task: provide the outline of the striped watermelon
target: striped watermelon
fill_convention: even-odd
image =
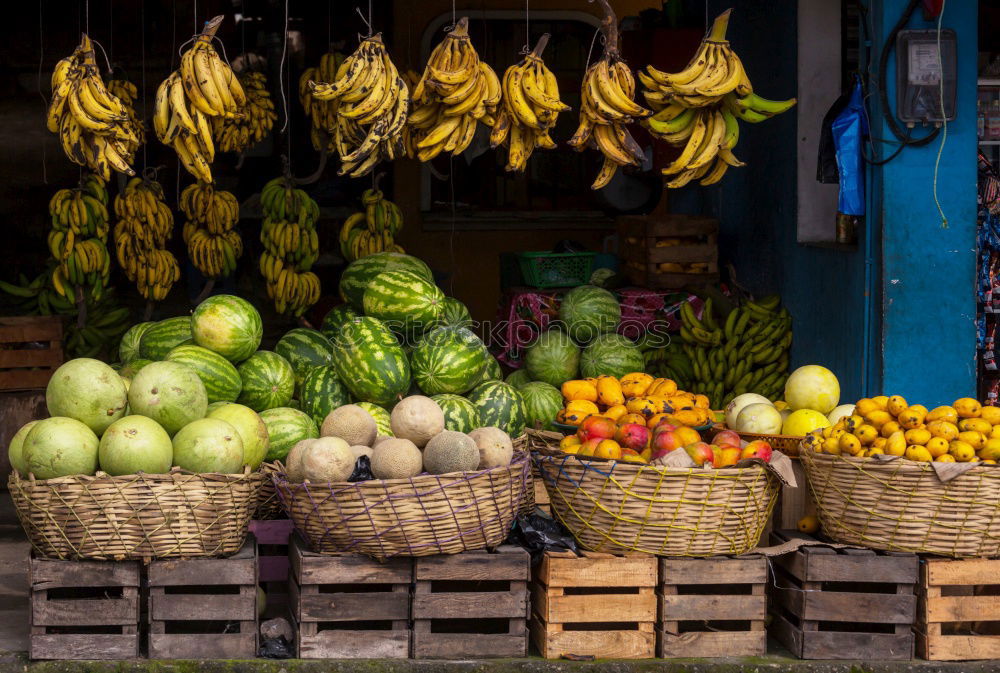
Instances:
[[[237,363],[249,358],[259,348],[263,332],[260,314],[252,304],[244,299],[231,295],[215,295],[205,300],[195,308],[190,320],[194,340],[199,345],[222,355],[232,362]]]
[[[385,271],[396,270],[404,270],[412,272],[429,282],[433,282],[433,276],[429,268],[422,260],[406,254],[391,252],[379,252],[359,259],[349,264],[342,274],[339,287],[340,295],[343,300],[351,305],[357,311],[363,311],[363,296],[366,289],[377,275]]]
[[[259,350],[239,365],[238,370],[243,382],[242,391],[237,401],[259,412],[269,409],[287,406],[292,398],[294,391],[294,373],[292,367],[285,358],[271,351]]]
[[[119,346],[119,359],[121,363],[126,363],[130,362],[138,357],[140,340],[142,335],[151,327],[156,323],[151,321],[149,322],[141,322],[129,328],[121,338]]]
[[[481,426],[479,414],[474,404],[466,398],[456,394],[442,394],[433,396],[430,398],[437,403],[444,413],[445,419],[445,426],[447,430],[468,433]]]
[[[567,333],[554,329],[550,329],[539,336],[526,350],[524,367],[532,379],[546,382],[554,386],[561,386],[563,382],[576,378],[579,370],[580,350]]]
[[[337,375],[332,366],[317,366],[311,368],[304,377],[299,394],[299,399],[302,410],[309,414],[320,425],[331,410],[344,405],[350,403],[350,396],[346,388]]]
[[[132,378],[144,367],[153,362],[153,360],[140,358],[136,358],[127,363],[124,364],[119,372],[120,376],[127,378]]]
[[[517,389],[521,389],[525,385],[532,381],[531,377],[525,368],[522,368],[514,371],[506,377],[505,382]]]
[[[334,358],[333,363],[338,375],[356,399],[383,405],[391,404],[410,388],[410,370],[408,361],[401,347],[392,333],[381,321],[371,317],[361,316],[344,325],[341,330],[340,338],[334,343]]]
[[[593,285],[582,285],[572,289],[562,299],[559,310],[559,319],[565,326],[567,332],[577,343],[586,344],[600,335],[615,332],[621,320],[621,310],[620,305],[614,294],[607,290]]]
[[[317,425],[309,415],[299,410],[287,407],[276,407],[260,412],[260,416],[267,428],[269,439],[269,447],[264,461],[283,460],[294,445],[301,440],[319,437],[319,429]]]
[[[350,304],[345,303],[335,307],[326,314],[321,325],[320,330],[327,338],[331,340],[335,338],[343,324],[360,315]]]
[[[617,334],[604,334],[597,338],[583,350],[580,368],[583,377],[588,378],[609,375],[619,378],[630,372],[642,372],[645,366],[642,351],[631,341],[625,337]]]
[[[376,423],[378,435],[390,437],[394,437],[391,427],[391,415],[386,409],[378,405],[368,402],[358,402],[357,405],[366,410],[372,416]]]
[[[147,328],[139,340],[139,357],[144,359],[157,360],[162,360],[169,351],[186,340],[192,338],[192,324],[189,316],[178,316],[157,322]]]
[[[524,430],[526,422],[526,414],[524,400],[520,392],[502,381],[488,381],[476,387],[467,397],[478,411],[482,426],[490,426],[497,427],[505,431],[513,438],[518,437]]]
[[[486,366],[483,370],[480,379],[474,385],[474,387],[488,381],[503,381],[504,378],[502,368],[498,360],[487,351]]]
[[[296,386],[298,391],[305,376],[312,367],[329,365],[332,360],[332,345],[325,335],[317,330],[305,328],[292,328],[276,344],[274,351],[286,359],[292,366],[295,376]]]
[[[468,329],[463,327],[439,327],[428,333],[415,347],[410,357],[410,362],[413,378],[424,393],[430,395],[446,393],[461,394],[472,388],[481,378],[489,356],[482,341]]]
[[[409,271],[386,271],[376,276],[365,291],[363,298],[364,311],[366,315],[377,318],[385,322],[391,327],[398,325],[403,326],[427,327],[433,324],[440,318],[443,308],[444,293],[433,283]]]
[[[462,302],[455,298],[451,297],[447,297],[442,301],[443,309],[440,319],[437,324],[447,326],[468,327],[472,327],[472,320],[471,315],[467,307]]]
[[[230,362],[219,354],[202,347],[194,345],[182,345],[174,348],[166,355],[165,360],[179,362],[188,366],[194,370],[205,385],[209,403],[220,401],[232,402],[236,400],[242,390],[242,381],[236,367]]]
[[[518,390],[524,399],[527,427],[536,429],[553,430],[552,422],[563,406],[563,398],[560,390],[547,383],[535,381],[526,384]]]

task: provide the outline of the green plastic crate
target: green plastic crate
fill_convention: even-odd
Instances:
[[[590,252],[568,253],[536,252],[520,252],[518,258],[524,281],[529,286],[538,288],[571,287],[587,283],[589,281],[596,253]]]

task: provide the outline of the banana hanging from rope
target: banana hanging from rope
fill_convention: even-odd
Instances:
[[[220,151],[242,153],[249,147],[258,143],[269,134],[277,117],[274,103],[267,88],[267,79],[265,73],[258,71],[238,73],[237,77],[245,93],[247,101],[243,116],[217,116],[211,118],[214,139]]]
[[[106,244],[109,225],[107,205],[108,194],[103,179],[95,174],[87,174],[81,181],[80,186],[74,189],[59,189],[50,200],[49,205],[52,227],[47,237],[48,248],[56,263],[51,272],[51,283],[57,294],[70,301],[76,301],[75,291],[77,287],[86,292],[96,301],[102,296],[109,280],[110,260]]]
[[[319,243],[315,225],[319,215],[318,205],[303,190],[295,188],[286,177],[278,177],[267,183],[261,191],[261,203],[264,217],[260,239],[265,249],[259,260],[259,268],[266,281],[268,296],[273,299],[277,312],[298,317],[319,300],[321,291],[319,279],[310,269],[319,256]]]
[[[181,232],[192,263],[205,277],[213,279],[232,275],[243,252],[243,243],[235,227],[239,218],[239,203],[232,193],[216,189],[209,183],[200,182],[187,186],[181,193],[180,206],[187,219]]]
[[[161,185],[153,179],[134,177],[128,183],[124,192],[115,197],[114,208],[118,220],[115,226],[114,236],[117,259],[130,282],[135,283],[140,294],[148,300],[157,301],[165,299],[171,288],[180,278],[180,268],[175,256],[166,248],[173,231],[173,215],[164,200],[164,193]]]
[[[310,120],[310,139],[315,150],[333,153],[338,150],[333,133],[337,126],[336,112],[340,105],[340,99],[320,100],[312,96],[310,82],[334,82],[346,56],[340,52],[330,51],[322,55],[318,66],[306,68],[300,77],[298,90],[300,102]]]
[[[347,261],[353,261],[377,252],[386,251],[404,253],[404,249],[394,242],[395,236],[402,229],[403,223],[401,211],[396,204],[384,198],[384,194],[376,188],[367,190],[361,195],[365,209],[348,217],[341,227],[339,237],[341,253]]]
[[[123,79],[112,79],[107,82],[107,88],[110,93],[118,98],[122,103],[130,124],[135,131],[136,139],[126,143],[126,147],[134,154],[139,147],[146,142],[146,134],[143,121],[139,119],[135,107],[135,103],[138,97],[137,87],[130,81]]]

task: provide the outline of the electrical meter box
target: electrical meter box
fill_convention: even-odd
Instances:
[[[941,30],[940,39],[937,30],[905,30],[898,33],[896,50],[897,92],[897,117],[906,124],[931,124],[954,120],[956,115],[957,50],[956,35],[952,29]],[[942,102],[942,78],[943,82],[943,107]]]

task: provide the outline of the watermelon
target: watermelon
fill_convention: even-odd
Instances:
[[[358,402],[357,405],[366,410],[372,416],[376,423],[377,430],[377,434],[381,436],[394,437],[394,434],[391,429],[391,417],[389,411],[378,405],[368,402]]]
[[[474,389],[467,397],[477,410],[482,427],[497,427],[504,431],[513,438],[518,437],[524,430],[526,422],[526,414],[524,400],[520,392],[502,381],[487,381]]]
[[[295,375],[296,389],[300,387],[305,376],[312,367],[328,365],[332,362],[332,346],[328,338],[321,332],[313,329],[303,328],[292,328],[275,345],[274,351],[286,359],[292,366]]]
[[[524,399],[527,427],[536,429],[553,430],[552,422],[563,406],[563,398],[559,389],[545,382],[536,381],[527,383],[518,390]]]
[[[608,375],[619,378],[629,373],[644,371],[645,364],[642,352],[634,343],[625,337],[617,334],[605,334],[598,337],[583,350],[580,362],[580,369],[583,377],[588,378]]]
[[[615,332],[621,320],[621,310],[620,305],[614,294],[607,290],[593,285],[582,285],[572,289],[562,299],[559,310],[559,318],[569,335],[578,343],[583,344],[588,343],[600,335]]]
[[[259,348],[263,332],[260,312],[247,300],[231,295],[215,295],[207,299],[196,307],[190,319],[192,335],[198,345],[218,353],[234,363],[238,363],[250,357]]]
[[[236,367],[225,358],[217,353],[196,345],[182,345],[174,348],[166,355],[165,360],[178,362],[186,365],[193,369],[205,385],[209,403],[220,401],[234,402],[242,390],[242,381]]]
[[[433,276],[429,268],[422,260],[406,254],[391,252],[379,252],[359,259],[349,264],[342,274],[340,281],[339,289],[341,298],[359,312],[363,310],[363,296],[366,289],[377,275],[385,271],[396,270],[404,270],[412,272],[429,282],[433,282]]]
[[[140,339],[145,332],[156,323],[150,321],[136,324],[129,328],[121,338],[119,346],[119,359],[123,364],[135,360],[138,356]]]
[[[356,399],[383,405],[392,403],[410,388],[410,367],[402,348],[390,330],[380,321],[371,317],[361,316],[344,325],[341,330],[340,338],[333,344],[334,350],[333,363],[338,375]]]
[[[435,284],[410,271],[387,271],[375,276],[362,296],[365,315],[380,319],[391,327],[401,325],[422,332],[421,326],[426,329],[440,319],[443,309],[444,294]]]
[[[578,374],[580,358],[580,350],[567,333],[552,329],[542,333],[527,349],[525,356],[525,368],[531,379],[545,382],[558,388],[563,382],[576,378]]]
[[[481,426],[479,415],[476,406],[466,398],[456,394],[441,394],[430,397],[444,411],[446,430],[468,433]]]
[[[153,360],[140,358],[136,358],[124,364],[118,373],[125,378],[132,378],[144,367],[153,362]]]
[[[152,360],[162,360],[168,352],[192,336],[192,323],[189,316],[179,316],[157,322],[147,328],[140,338],[138,352],[140,358]]]
[[[466,392],[479,382],[490,357],[482,341],[468,329],[463,327],[438,327],[429,332],[415,347],[410,357],[410,362],[413,378],[423,392],[428,395],[448,393],[459,394]]]
[[[517,389],[521,388],[525,385],[532,381],[531,377],[525,368],[522,368],[514,371],[506,377],[505,382]]]
[[[487,353],[486,366],[483,371],[482,377],[478,383],[482,383],[488,381],[502,381],[504,377],[502,368],[498,360],[493,356]]]
[[[350,395],[332,366],[325,365],[311,368],[306,374],[300,388],[299,399],[302,410],[309,414],[320,425],[331,410],[344,405],[350,403]]]
[[[264,411],[259,414],[267,429],[269,440],[268,450],[264,461],[283,460],[294,445],[302,439],[319,438],[319,429],[317,425],[309,415],[299,410],[287,407],[276,407]]]
[[[335,307],[326,314],[321,325],[320,330],[328,339],[333,340],[339,332],[340,328],[343,324],[360,315],[350,304],[345,303]]]
[[[243,383],[242,391],[237,401],[258,412],[273,408],[287,406],[294,394],[294,373],[292,367],[285,358],[271,351],[259,350],[238,366],[238,371]]]
[[[438,321],[438,325],[464,327],[472,327],[472,321],[471,315],[467,306],[457,299],[452,297],[446,297],[442,303],[443,309],[440,317]]]

